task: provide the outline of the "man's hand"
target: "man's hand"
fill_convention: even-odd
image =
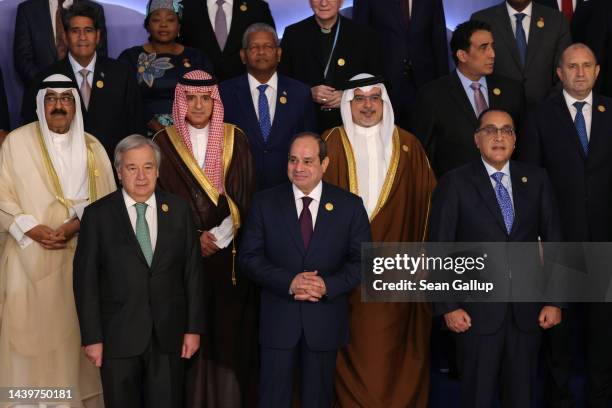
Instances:
[[[545,330],[551,328],[556,325],[560,323],[562,319],[562,312],[560,308],[555,306],[544,306],[541,311],[539,315],[539,323],[540,327]]]
[[[325,85],[319,85],[311,88],[311,93],[313,101],[318,104],[325,105],[331,101],[335,97],[334,93],[335,89],[329,86]]]
[[[208,231],[204,231],[200,236],[201,251],[203,256],[207,257],[212,255],[220,250],[215,243],[217,239],[213,234]]]
[[[96,367],[100,368],[102,364],[103,350],[103,343],[96,343],[83,347],[85,354],[89,361],[93,363]]]
[[[297,274],[291,282],[290,288],[295,300],[303,301],[318,302],[322,296],[326,294],[326,288],[323,279],[317,276],[318,271],[308,271]]]
[[[335,90],[337,91],[333,91],[331,97],[323,104],[323,108],[333,109],[334,108],[339,108],[340,106],[341,101],[343,92],[341,91]]]
[[[456,333],[462,333],[468,330],[471,326],[471,319],[469,315],[465,310],[461,309],[457,309],[444,315],[445,322],[448,328],[452,331]]]
[[[40,244],[43,248],[51,250],[64,249],[66,246],[66,241],[63,235],[58,235],[56,231],[45,225],[40,224],[26,232],[25,235],[32,239]]]
[[[75,218],[63,224],[54,231],[57,237],[62,238],[66,242],[70,240],[80,229],[80,222],[78,218]]]
[[[200,334],[193,334],[185,333],[184,336],[181,354],[181,358],[190,359],[198,350],[200,346]]]

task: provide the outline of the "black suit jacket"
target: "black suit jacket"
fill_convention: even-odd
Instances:
[[[510,234],[507,233],[500,208],[495,195],[491,180],[480,158],[448,173],[440,179],[433,196],[429,224],[429,242],[537,242],[539,236],[543,241],[558,242],[562,239],[557,207],[550,182],[544,169],[522,163],[510,161],[510,170],[515,218]],[[503,323],[508,307],[507,303],[438,303],[434,305],[439,315],[462,307],[472,317],[472,324],[470,330],[478,334],[487,334],[495,332]],[[524,331],[538,331],[538,314],[542,305],[534,303],[512,303],[513,313],[517,326]],[[529,258],[532,264],[539,264],[538,248],[535,244],[531,253],[521,253],[519,261],[510,255],[505,269],[508,275],[517,261],[522,263]]]
[[[594,94],[591,131],[589,145],[589,155],[585,156],[563,94],[559,93],[538,106],[526,116],[525,126],[517,141],[519,160],[531,163],[546,168],[550,176],[555,194],[558,200],[564,235],[565,239],[572,242],[612,241],[612,142],[612,100]]]
[[[0,130],[10,131],[10,120],[8,108],[8,104],[7,97],[5,91],[4,83],[1,68],[0,71]]]
[[[183,0],[183,16],[181,24],[181,34],[179,41],[188,46],[201,49],[205,55],[211,59],[215,72],[215,76],[221,80],[232,78],[245,72],[245,67],[240,58],[239,52],[242,47],[242,37],[247,28],[252,24],[260,22],[275,26],[274,21],[267,2],[260,0],[234,0],[233,7],[231,25],[229,29],[227,41],[223,50],[220,49],[209,17],[206,0]]]
[[[612,4],[606,0],[592,0],[594,3],[592,17],[588,25],[586,37],[586,43],[592,48],[601,67],[601,70],[597,82],[597,90],[605,96],[612,97]]]
[[[474,135],[477,125],[477,118],[475,112],[456,72],[425,85],[419,92],[412,119],[412,131],[422,143],[432,164],[433,169],[438,177],[448,171],[481,156],[474,143]],[[507,110],[513,117],[515,123],[519,123],[524,107],[524,94],[519,83],[502,77],[487,76],[489,107]]]
[[[48,0],[25,0],[18,6],[16,19],[13,50],[15,67],[23,83],[26,87],[30,86],[32,81],[40,71],[48,67],[57,61],[57,52],[56,47]],[[98,55],[107,56],[107,36],[105,22],[104,9],[97,3],[87,0],[77,0],[74,2],[86,2],[93,5],[99,16],[101,27],[101,38],[97,49]]]
[[[105,358],[124,358],[138,355],[144,352],[154,331],[162,352],[180,352],[184,333],[202,333],[204,329],[204,310],[201,261],[199,241],[188,204],[180,198],[160,190],[156,191],[158,234],[151,268],[147,263],[141,250],[130,221],[121,188],[87,207],[83,216],[74,263],[74,292],[83,346],[103,342]]]
[[[140,92],[134,74],[125,63],[98,55],[95,65],[91,95],[88,110],[82,104],[81,109],[83,116],[85,130],[96,137],[102,144],[112,159],[115,147],[118,142],[125,137],[132,134],[146,134],[142,112]],[[52,74],[62,74],[72,79],[79,86],[83,78],[76,79],[68,58],[65,58],[44,70],[33,82],[29,89],[25,91],[22,106],[22,116],[25,124],[37,120],[36,111],[36,97],[38,84],[48,76]]]
[[[380,54],[380,47],[375,32],[369,28],[344,17],[340,15],[341,26],[336,47],[330,63],[327,80],[323,77],[329,55],[323,55],[317,34],[320,29],[313,16],[286,27],[281,45],[283,51],[279,71],[284,74],[307,84],[311,87],[325,84],[341,90],[346,87],[346,82],[352,77],[360,73],[381,74],[382,70]],[[339,109],[335,109],[330,112],[322,112],[317,105],[318,120],[319,130],[323,131],[332,127],[342,125]]]
[[[586,30],[593,12],[593,8],[594,0],[577,0],[577,2],[571,22],[571,26],[572,42],[585,42],[586,38]],[[560,10],[557,0],[535,0],[535,2],[555,9]]]

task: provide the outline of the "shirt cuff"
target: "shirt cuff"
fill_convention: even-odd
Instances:
[[[230,244],[234,237],[233,230],[233,224],[231,216],[227,216],[222,222],[219,226],[212,228],[209,232],[214,235],[216,239],[215,243],[217,247],[221,249],[226,248]]]
[[[14,221],[9,228],[9,232],[17,242],[21,249],[23,249],[30,245],[34,241],[24,234],[28,232],[28,231],[40,224],[34,217],[30,215],[21,214],[14,217]]]
[[[87,200],[80,203],[76,204],[69,209],[69,217],[68,221],[76,217],[77,217],[80,221],[82,217],[85,209],[89,204],[89,200]]]

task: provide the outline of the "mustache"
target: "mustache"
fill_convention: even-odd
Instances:
[[[371,114],[375,112],[376,110],[374,109],[364,108],[359,111],[363,114]]]
[[[53,115],[67,115],[67,112],[65,110],[58,108],[54,109],[53,109],[50,114]]]

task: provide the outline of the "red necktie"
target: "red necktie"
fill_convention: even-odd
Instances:
[[[562,11],[569,23],[571,23],[574,11],[573,8],[573,1],[571,0],[562,0]]]
[[[58,0],[57,10],[55,16],[56,29],[55,35],[56,41],[55,41],[57,53],[57,59],[60,60],[66,57],[67,51],[67,45],[63,38],[64,33],[64,29],[62,19],[62,12],[63,4],[65,0]]]
[[[299,224],[305,250],[306,249],[307,251],[309,244],[313,231],[313,226],[312,217],[311,213],[309,209],[309,205],[313,199],[309,197],[305,196],[302,198],[303,204],[303,208],[300,214],[299,219]]]
[[[411,15],[410,12],[410,0],[401,0],[400,3],[402,14],[406,26],[407,28],[410,24]]]

